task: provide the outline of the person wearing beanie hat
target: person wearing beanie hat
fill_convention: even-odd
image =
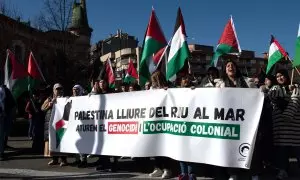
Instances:
[[[49,125],[51,117],[52,109],[55,102],[56,104],[56,99],[62,97],[63,97],[63,87],[60,83],[56,83],[53,87],[53,91],[52,95],[45,100],[41,108],[42,111],[46,113],[45,117],[44,132],[45,149],[44,156],[48,157],[50,156],[49,147]],[[47,164],[50,165],[58,165],[59,163],[59,158],[61,159],[60,166],[66,166],[67,164],[67,157],[65,156],[52,156],[52,160]]]

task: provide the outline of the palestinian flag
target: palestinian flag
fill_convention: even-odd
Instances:
[[[168,45],[160,49],[157,53],[152,56],[152,60],[156,66],[153,66],[153,69],[150,69],[151,74],[152,73],[156,71],[160,71],[164,76],[165,78],[166,76],[166,64],[168,51],[170,46]]]
[[[102,68],[98,77],[98,80],[106,80],[108,84],[109,88],[115,88],[115,80],[114,71],[113,71],[110,59],[107,59]]]
[[[67,129],[68,121],[62,119],[60,120],[55,124],[56,132],[56,148],[58,148],[58,146],[59,146],[62,139]]]
[[[226,25],[224,30],[219,41],[216,49],[212,60],[211,62],[211,66],[215,66],[216,68],[218,61],[219,57],[225,54],[230,54],[234,53],[239,54],[241,53],[241,50],[237,36],[237,35],[232,17],[231,17],[227,24]]]
[[[190,54],[188,46],[186,40],[186,34],[185,27],[182,14],[180,8],[178,8],[177,18],[175,26],[174,33],[170,46],[170,50],[168,58],[166,76],[167,80],[174,81],[176,78],[176,73],[178,73],[184,66],[186,61]]]
[[[158,62],[154,62],[152,58],[157,52],[167,45],[167,42],[162,31],[155,13],[154,9],[152,9],[152,10],[149,22],[147,28],[144,40],[143,46],[142,55],[139,66],[139,82],[141,86],[144,86],[146,82],[150,79],[151,74],[156,70]]]
[[[274,37],[275,36],[271,36],[270,48],[269,49],[268,62],[266,72],[266,74],[268,74],[272,67],[279,61],[283,58],[287,56],[287,54],[286,52],[279,43]]]
[[[22,94],[28,90],[28,82],[27,77],[28,79],[28,74],[25,68],[21,63],[17,61],[14,55],[11,51],[7,49],[7,56],[5,66],[5,78],[4,83],[7,87],[12,93],[12,94],[16,101]]]
[[[300,24],[299,26],[298,33],[296,43],[296,48],[295,57],[293,63],[293,67],[296,67],[300,65]]]
[[[29,57],[28,62],[28,66],[27,71],[29,75],[28,80],[28,91],[30,92],[34,89],[39,86],[40,82],[44,79],[39,67],[34,57],[32,52],[31,51]]]
[[[58,148],[64,135],[66,131],[67,130],[69,117],[72,105],[72,101],[71,101],[67,103],[64,108],[64,111],[62,119],[61,119],[55,123],[56,137],[56,148]]]
[[[138,75],[136,70],[133,64],[133,62],[130,58],[129,60],[129,64],[126,75],[125,74],[124,82],[129,84],[134,82],[138,79]]]

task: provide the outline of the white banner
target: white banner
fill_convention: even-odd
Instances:
[[[117,156],[144,157],[166,156],[177,160],[202,163],[226,167],[249,168],[252,157],[257,130],[263,104],[264,96],[259,89],[219,88],[198,88],[194,90],[182,88],[163,90],[154,90],[101,95],[64,98],[58,99],[53,111],[50,127],[50,149],[55,152],[76,153],[107,155]]]

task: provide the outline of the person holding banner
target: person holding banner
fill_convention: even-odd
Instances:
[[[128,91],[131,92],[136,91],[140,91],[141,89],[139,85],[135,83],[131,84],[130,83]]]
[[[90,91],[89,95],[93,95],[100,94],[101,90],[99,84],[99,82],[97,81],[94,82],[94,81],[90,84],[94,84],[93,85],[91,92]]]
[[[74,163],[75,164],[79,167],[77,168],[83,168],[87,167],[87,155],[85,154],[78,154],[80,155],[76,155],[76,159]],[[71,96],[75,97],[78,96],[82,96],[84,91],[81,85],[76,84],[72,89],[72,93],[73,95]]]
[[[96,169],[97,171],[104,170],[110,171],[112,172],[116,171],[117,158],[115,157],[113,157],[113,163],[111,163],[110,158],[110,156],[108,156],[100,155],[99,157],[98,155],[98,160],[96,162],[97,166]],[[106,79],[102,79],[102,77],[99,81],[99,94],[109,94],[114,92],[114,90],[108,87],[108,83]]]
[[[300,156],[300,134],[297,132],[300,132],[300,90],[299,85],[292,84],[286,69],[279,69],[276,73],[276,78],[278,85],[272,87],[269,93],[269,97],[272,103],[273,107],[272,117],[273,119],[273,138],[275,149],[276,165],[279,170],[277,175],[277,179],[284,179],[288,177],[288,173],[287,173],[289,162],[289,157],[290,153],[294,153],[296,156],[299,164]]]
[[[108,87],[108,82],[105,80],[101,79],[99,82],[99,87],[102,95],[103,94],[107,94],[115,92],[114,91],[114,89]]]
[[[52,109],[55,102],[56,104],[56,99],[60,97],[63,97],[63,87],[61,84],[57,83],[53,86],[53,92],[52,96],[51,96],[45,100],[41,108],[42,111],[46,113],[45,117],[44,132],[45,149],[44,154],[47,158],[48,157],[50,156],[49,145],[49,125],[51,117]],[[65,156],[52,156],[52,160],[47,164],[50,165],[58,165],[59,163],[59,158],[61,159],[60,166],[66,166],[67,164],[67,157]]]
[[[235,88],[249,88],[249,87],[246,81],[239,70],[236,63],[231,60],[229,60],[225,62],[222,75],[221,80],[216,83],[216,87],[219,88],[228,88],[226,87]],[[244,170],[235,168],[227,168],[227,171],[229,175],[230,175],[229,180],[236,180],[243,179],[246,173]],[[224,168],[218,167],[214,168],[217,172],[216,175],[219,176],[215,179],[223,179],[226,175],[224,171]],[[253,180],[256,178],[252,178]]]
[[[218,81],[216,85],[216,87],[221,88],[228,87],[245,88],[249,88],[249,87],[246,82],[240,71],[239,71],[235,62],[230,60],[228,60],[224,65],[222,77],[221,81]]]
[[[121,92],[127,92],[127,84],[126,83],[122,83],[121,86]]]
[[[259,141],[259,145],[258,149],[255,145],[255,149],[253,156],[254,158],[256,153],[261,157],[261,162],[267,165],[271,165],[273,156],[273,148],[272,121],[272,112],[273,110],[270,99],[268,98],[268,94],[272,87],[277,84],[275,76],[271,75],[266,75],[264,85],[260,86],[261,91],[263,92],[265,97],[259,125],[259,129],[257,135],[257,141]],[[256,159],[253,160],[252,158],[252,164],[255,160]]]
[[[151,177],[161,177],[162,179],[166,179],[171,178],[172,174],[170,169],[171,163],[171,159],[167,157],[155,157],[154,168],[153,172],[148,175]],[[167,84],[166,79],[163,74],[159,71],[157,71],[153,73],[151,77],[152,89],[166,89],[168,88]]]
[[[193,169],[194,163],[181,161],[179,162],[180,168],[181,174],[180,174],[178,179],[180,180],[184,180],[188,179],[191,180],[195,180],[196,178],[195,173],[194,175]],[[188,75],[187,76],[183,76],[181,79],[181,88],[190,88],[194,89],[196,87],[192,86],[192,85],[191,81]]]
[[[144,90],[145,89],[146,90],[150,90],[151,86],[151,84],[148,80],[145,84]]]
[[[209,68],[208,68],[206,77],[203,78],[199,86],[200,87],[206,88],[207,87],[214,87],[216,86],[216,82],[214,81],[218,80],[219,76],[219,72],[217,68],[215,67],[211,67]]]

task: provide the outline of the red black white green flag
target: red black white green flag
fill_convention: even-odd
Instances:
[[[8,48],[7,50],[7,54],[5,66],[5,78],[4,83],[7,87],[12,93],[13,97],[17,100],[22,94],[28,90],[28,74],[25,68],[21,63],[17,61],[14,54]]]
[[[159,23],[158,19],[156,16],[154,9],[152,9],[152,10],[149,22],[147,28],[143,45],[142,55],[139,66],[139,82],[141,86],[144,86],[146,82],[150,80],[150,77],[153,72],[157,69],[158,63],[157,61],[154,61],[153,55],[154,55],[163,48],[167,45],[167,42],[164,35]]]
[[[219,57],[226,54],[240,54],[241,52],[241,50],[237,36],[237,35],[232,17],[231,17],[227,23],[226,25],[219,41],[216,49],[212,60],[211,62],[211,66],[215,66],[216,68],[218,61]]]
[[[130,84],[130,83],[134,83],[138,78],[138,74],[134,66],[132,59],[129,59],[129,64],[126,75],[125,74],[124,82]]]

